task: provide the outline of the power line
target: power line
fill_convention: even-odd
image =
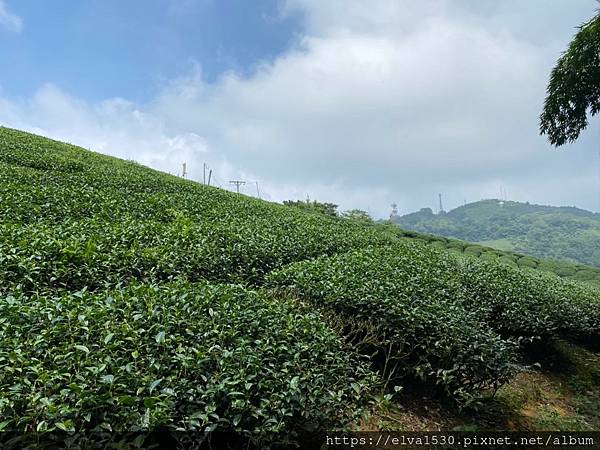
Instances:
[[[215,185],[222,189],[224,189],[223,187],[223,183],[218,179],[216,175],[213,174],[214,182],[215,180]]]
[[[240,186],[242,186],[246,184],[246,181],[240,180],[230,180],[229,183],[235,185],[236,187],[236,191],[239,195],[240,191]]]
[[[218,179],[212,168],[211,168],[209,164],[205,163],[203,163],[203,184],[208,185],[210,186],[213,182],[214,180],[214,186],[218,186],[219,188],[223,188],[222,184]],[[206,176],[208,170],[208,180]]]
[[[216,174],[210,166],[210,165],[205,162],[203,164],[203,169],[202,184],[210,186],[213,181],[216,186],[223,189],[223,183],[221,183]],[[236,187],[236,192],[240,194],[240,187],[250,183],[255,184],[257,196],[260,200],[265,191],[261,192],[260,184],[258,180],[251,181],[243,180],[231,180],[228,182]],[[186,163],[183,163],[183,172],[182,176],[185,177],[187,173]],[[208,172],[208,178],[206,177]]]
[[[209,175],[212,174],[211,178],[214,179],[215,183],[215,185],[220,186],[218,187],[223,188],[223,182],[222,184],[216,175],[213,171],[211,167],[210,170]]]

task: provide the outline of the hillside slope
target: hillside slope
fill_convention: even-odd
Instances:
[[[398,217],[392,221],[408,229],[455,238],[493,247],[502,250],[509,250],[542,258],[570,261],[600,267],[600,214],[594,213],[573,207],[558,207],[535,205],[509,201],[484,200],[462,206],[443,214],[434,214],[428,207],[418,212]]]
[[[0,432],[0,445],[6,440],[35,446],[41,435],[51,443],[67,439],[83,446],[105,446],[116,439],[149,439],[161,429],[177,440],[176,429],[202,441],[211,431],[225,431],[256,444],[297,441],[309,431],[356,427],[382,391],[388,401],[409,378],[419,379],[438,395],[462,406],[472,405],[511,380],[525,345],[531,341],[597,339],[600,331],[600,292],[590,286],[539,271],[514,267],[499,260],[471,258],[442,249],[393,226],[364,225],[350,220],[310,213],[205,186],[135,164],[15,130],[0,127]]]

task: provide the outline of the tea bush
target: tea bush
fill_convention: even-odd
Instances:
[[[5,295],[0,301],[0,425],[5,431],[0,437],[5,442],[15,435],[64,432],[71,440],[96,443],[111,436],[164,427],[174,430],[198,431],[227,430],[269,441],[300,433],[307,425],[321,429],[339,428],[358,416],[367,394],[377,380],[361,361],[345,350],[338,336],[324,325],[317,314],[295,305],[235,286],[175,283],[158,286],[131,285],[125,289],[92,294],[84,291],[57,296],[29,297],[16,293]]]
[[[268,276],[268,280],[274,286],[285,286],[322,309],[331,309],[344,316],[354,318],[378,329],[383,345],[393,341],[397,353],[403,355],[402,364],[409,372],[426,375],[445,387],[447,393],[454,397],[467,398],[478,389],[499,384],[506,381],[511,371],[514,343],[558,335],[565,337],[592,337],[600,334],[600,293],[596,288],[531,269],[520,269],[495,261],[446,253],[424,243],[406,241],[393,247],[368,249],[293,264]]]
[[[477,311],[468,310],[463,305],[466,294],[457,272],[459,266],[453,258],[425,244],[413,242],[405,242],[392,248],[376,248],[350,252],[346,254],[297,263],[272,273],[268,278],[271,285],[291,288],[296,294],[322,308],[333,310],[341,315],[361,321],[378,330],[381,347],[393,346],[394,354],[407,373],[434,380],[452,397],[468,401],[479,389],[498,386],[507,381],[511,373],[515,347],[513,343],[503,340],[482,321]]]
[[[493,327],[504,334],[522,337],[548,337],[554,334],[571,335],[594,335],[600,331],[598,320],[600,309],[600,291],[594,287],[563,279],[544,272],[531,269],[520,269],[504,264],[497,264],[483,259],[460,258],[462,267],[460,271],[461,279],[466,289],[469,308],[479,310],[482,317]]]
[[[545,260],[508,251],[500,250],[480,245],[474,245],[467,242],[441,236],[437,236],[404,229],[389,222],[385,222],[378,225],[392,234],[405,238],[422,240],[438,248],[444,248],[455,253],[461,253],[475,258],[490,259],[497,258],[505,263],[523,268],[533,268],[545,272],[549,272],[564,278],[583,281],[596,287],[600,287],[600,268],[566,261]]]

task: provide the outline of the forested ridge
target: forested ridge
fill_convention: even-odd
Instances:
[[[428,207],[417,212],[397,217],[392,220],[405,228],[421,232],[445,236],[537,257],[548,259],[568,261],[600,267],[600,214],[573,207],[560,207],[536,205],[511,201],[503,201],[492,199],[463,205],[446,213],[435,214]]]

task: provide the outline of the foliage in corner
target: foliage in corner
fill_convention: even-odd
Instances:
[[[547,89],[547,96],[545,100],[543,111],[540,117],[540,132],[547,135],[549,140],[553,145],[558,146],[574,142],[588,125],[588,112],[594,117],[600,110],[600,11],[594,18],[583,24],[569,45],[568,49],[559,59],[551,74]]]

